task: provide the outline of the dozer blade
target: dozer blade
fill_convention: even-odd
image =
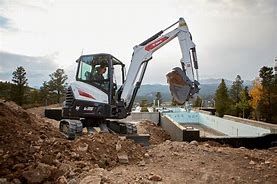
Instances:
[[[168,81],[170,91],[173,98],[177,104],[181,105],[188,101],[191,96],[192,96],[191,91],[193,87],[193,84],[182,69],[178,67],[174,68],[173,68],[171,72],[167,73],[166,78],[167,76],[167,83]]]

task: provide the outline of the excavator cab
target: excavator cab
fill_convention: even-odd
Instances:
[[[114,104],[116,100],[115,98],[117,89],[117,87],[122,85],[124,81],[125,73],[125,65],[119,60],[113,56],[109,54],[96,54],[92,55],[83,55],[77,60],[78,66],[76,77],[76,81],[80,81],[88,84],[99,89],[107,94],[109,99],[110,104]]]

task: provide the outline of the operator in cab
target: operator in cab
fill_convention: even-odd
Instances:
[[[101,80],[102,82],[105,78],[104,79],[104,74],[106,71],[107,70],[105,65],[100,65],[100,66],[96,68],[96,71],[93,75],[93,79],[100,82]]]

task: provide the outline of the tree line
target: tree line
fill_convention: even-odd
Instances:
[[[243,86],[243,81],[238,74],[230,89],[228,89],[223,78],[217,89],[215,95],[215,106],[218,116],[222,117],[226,114],[244,118],[249,118],[268,122],[273,123],[277,123],[277,77],[273,73],[273,68],[265,66],[260,69],[259,74],[259,78],[254,79],[253,86],[249,90],[247,86]]]
[[[42,85],[39,89],[32,88],[28,86],[28,80],[26,75],[27,73],[23,66],[18,66],[12,74],[12,82],[0,82],[0,98],[13,101],[22,106],[26,108],[36,106],[47,105],[57,103],[61,103],[64,97],[67,85],[66,81],[68,78],[63,69],[58,69],[49,75],[50,79],[48,81],[44,81]]]

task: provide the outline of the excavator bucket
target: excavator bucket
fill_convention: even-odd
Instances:
[[[167,73],[166,78],[167,76],[167,81],[169,85],[169,88],[172,96],[175,102],[180,105],[184,104],[185,102],[189,100],[189,99],[192,95],[191,92],[193,88],[193,84],[182,69],[178,67],[174,68],[173,68],[171,72]]]

